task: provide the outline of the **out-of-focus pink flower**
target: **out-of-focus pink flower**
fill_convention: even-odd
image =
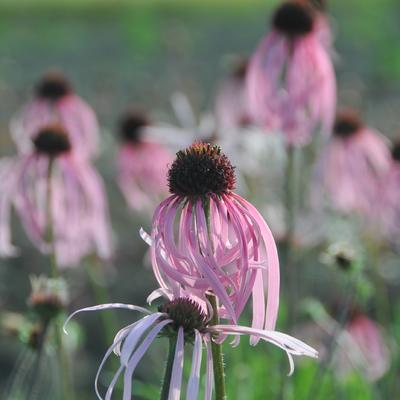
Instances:
[[[384,338],[380,327],[373,321],[364,315],[360,314],[354,316],[345,327],[345,331],[349,336],[347,340],[349,348],[342,348],[342,353],[338,355],[337,360],[341,362],[339,368],[340,374],[346,376],[346,364],[348,370],[355,367],[362,371],[362,372],[368,380],[373,381],[380,379],[388,370],[390,365],[390,352]],[[341,364],[347,358],[349,362]]]
[[[400,141],[393,146],[392,153],[392,160],[390,168],[387,174],[386,174],[378,191],[380,212],[380,221],[383,227],[384,232],[390,240],[399,246],[400,230]]]
[[[247,75],[247,91],[250,109],[255,121],[269,130],[277,130],[283,133],[288,144],[301,145],[308,142],[314,133],[320,130],[326,134],[330,133],[334,119],[336,103],[336,83],[334,71],[329,55],[321,43],[316,30],[316,14],[311,7],[300,1],[288,1],[281,5],[274,14],[272,31],[263,39],[251,59]]]
[[[120,330],[115,337],[113,344],[109,347],[98,369],[95,380],[95,390],[99,399],[103,399],[98,387],[98,380],[105,363],[113,351],[120,359],[120,365],[109,385],[104,398],[110,400],[115,386],[123,373],[123,400],[130,400],[132,393],[132,377],[138,364],[152,343],[157,337],[164,336],[171,338],[175,338],[176,342],[168,399],[177,400],[181,398],[185,342],[193,343],[191,369],[186,391],[186,398],[192,400],[198,399],[199,393],[203,348],[203,344],[206,350],[205,400],[211,400],[213,391],[213,361],[211,349],[211,341],[222,342],[229,336],[251,335],[275,345],[285,351],[290,363],[290,374],[294,371],[293,355],[317,358],[319,354],[316,350],[299,340],[281,332],[248,328],[243,326],[231,325],[209,325],[210,317],[203,305],[192,297],[179,297],[177,298],[170,298],[168,302],[159,307],[159,312],[153,313],[146,309],[133,305],[117,303],[105,304],[81,309],[76,311],[69,317],[64,326],[64,331],[66,325],[73,316],[80,312],[122,308],[143,313],[144,317]]]
[[[71,147],[67,133],[60,126],[49,125],[42,127],[33,141],[35,149],[29,153],[20,155],[9,161],[0,172],[2,178],[0,194],[0,255],[5,256],[13,256],[17,252],[11,243],[10,221],[12,205],[14,207],[30,239],[41,252],[46,253],[51,251],[49,240],[49,224],[52,224],[55,253],[59,267],[68,267],[77,265],[81,258],[92,253],[97,253],[99,257],[108,259],[111,255],[107,204],[103,186],[100,178],[94,169],[84,160],[71,151]],[[51,205],[49,214],[48,198],[51,198]]]
[[[196,143],[184,151],[179,152],[169,171],[169,187],[172,194],[158,206],[153,217],[151,241],[151,253],[154,272],[161,288],[171,288],[177,294],[182,288],[203,299],[208,291],[212,291],[221,302],[221,317],[229,319],[236,323],[248,300],[252,295],[253,311],[253,328],[274,329],[279,305],[279,261],[274,239],[266,223],[256,208],[232,191],[235,186],[234,168],[218,146],[201,143]],[[267,287],[267,300],[263,293]]]
[[[248,63],[248,59],[242,59],[234,69],[229,77],[225,79],[218,91],[216,99],[215,110],[218,127],[222,130],[235,130],[248,125],[252,122],[250,115],[245,87],[245,80]]]
[[[390,351],[382,329],[377,323],[358,311],[351,311],[349,320],[342,326],[326,312],[323,308],[319,308],[317,313],[313,315],[315,322],[311,322],[304,325],[298,330],[296,335],[302,338],[306,338],[309,343],[319,349],[319,358],[321,362],[332,361],[333,365],[333,370],[339,379],[346,380],[352,373],[352,371],[357,371],[370,381],[375,381],[379,379],[388,371],[391,361]],[[330,349],[328,343],[332,344]]]
[[[129,206],[134,210],[138,211],[147,210],[152,212],[161,199],[168,193],[167,180],[167,172],[169,164],[171,164],[173,160],[172,154],[163,146],[155,142],[142,138],[142,129],[148,125],[147,117],[143,114],[137,111],[132,111],[123,118],[121,125],[121,133],[123,142],[119,150],[117,158],[118,178],[118,184]]]
[[[316,165],[315,178],[312,203],[319,208],[323,205],[327,194],[331,204],[337,209],[344,212],[350,212],[354,211],[366,213],[372,216],[376,214],[377,191],[381,180],[385,177],[391,162],[390,150],[383,136],[364,125],[357,113],[351,110],[346,110],[339,113],[335,123],[333,136],[326,145]]]
[[[15,115],[11,121],[10,128],[12,136],[19,151],[26,154],[32,150],[32,140],[40,129],[44,126],[50,124],[57,124],[63,126],[68,133],[74,152],[86,159],[93,157],[98,152],[98,141],[99,129],[96,116],[92,108],[82,99],[74,93],[69,83],[61,73],[56,71],[49,71],[38,84],[36,88],[34,98],[29,102]]]

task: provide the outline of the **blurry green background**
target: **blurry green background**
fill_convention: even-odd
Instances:
[[[100,0],[46,1],[0,0],[0,156],[13,155],[14,148],[9,138],[8,125],[10,116],[26,101],[35,82],[48,67],[58,67],[66,72],[76,90],[95,108],[103,129],[103,155],[96,163],[106,181],[118,250],[108,276],[113,301],[141,304],[156,284],[151,271],[143,267],[143,256],[147,246],[138,237],[139,226],[149,227],[148,218],[130,215],[115,187],[113,162],[115,143],[113,136],[118,116],[131,104],[143,105],[156,116],[172,121],[169,102],[170,95],[178,90],[187,94],[198,112],[212,108],[217,84],[226,73],[235,55],[249,55],[266,30],[270,11],[279,2],[270,0],[150,0],[136,1]],[[400,0],[335,0],[328,3],[336,36],[336,65],[341,103],[360,108],[369,124],[391,137],[400,136]],[[270,379],[281,379],[275,362],[277,351],[260,352],[243,343],[236,353],[229,354],[227,359],[235,365],[235,379],[231,378],[231,400],[261,400]],[[0,308],[20,312],[25,310],[29,288],[28,273],[47,271],[46,261],[34,250],[16,222],[16,242],[22,249],[22,257],[9,260],[0,260]],[[94,399],[92,384],[96,368],[105,350],[105,344],[98,332],[101,328],[99,316],[86,316],[79,319],[83,326],[81,351],[76,356],[75,370],[78,378],[79,399]],[[160,360],[166,351],[162,343],[156,346],[138,372],[138,379],[156,386],[161,374]],[[0,336],[0,394],[21,345],[10,339]],[[93,303],[83,271],[69,271],[74,297],[70,309]],[[378,398],[375,390],[357,381],[352,388],[339,388],[339,395],[327,384],[327,394],[320,398],[367,399]],[[297,369],[293,382],[295,398],[302,398],[311,376],[310,368]],[[136,388],[148,399],[156,398],[157,390],[140,385]],[[320,268],[314,258],[308,268]],[[129,321],[122,311],[120,321]]]

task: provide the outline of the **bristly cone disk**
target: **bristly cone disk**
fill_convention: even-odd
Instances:
[[[124,115],[122,119],[121,119],[119,131],[120,131],[121,139],[125,142],[135,144],[140,143],[142,135],[142,130],[145,126],[149,125],[150,122],[147,116],[144,112],[137,110],[132,110]]]
[[[71,146],[70,141],[68,135],[64,129],[58,125],[47,125],[41,129],[33,140],[33,143],[37,152],[46,155],[50,157],[56,157],[60,155],[68,152],[71,150]]]
[[[359,115],[356,111],[352,110],[345,110],[339,112],[336,117],[333,132],[335,136],[345,138],[349,137],[360,131],[364,125]]]
[[[281,5],[276,11],[273,17],[272,23],[274,28],[287,36],[292,38],[302,36],[308,34],[313,30],[314,18],[314,12],[311,6],[301,1],[288,1]]]
[[[70,84],[66,78],[63,74],[57,71],[52,71],[45,74],[45,75],[36,87],[35,91],[36,97],[52,101],[57,101],[72,92]]]
[[[174,194],[194,199],[204,198],[213,194],[218,196],[229,193],[235,188],[236,179],[233,166],[227,156],[221,150],[219,146],[206,143],[195,143],[187,149],[179,152],[168,173],[169,191]]]

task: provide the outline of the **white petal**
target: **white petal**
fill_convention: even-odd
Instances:
[[[141,237],[143,241],[151,247],[153,243],[151,236],[141,227],[139,232]]]
[[[188,383],[187,392],[186,396],[187,400],[193,400],[197,399],[199,390],[200,373],[202,356],[202,339],[201,335],[199,331],[195,330],[195,340],[192,358],[192,363],[190,375]]]
[[[110,309],[126,309],[134,311],[138,311],[146,314],[150,314],[152,313],[148,310],[144,308],[137,306],[128,304],[118,303],[106,303],[108,304],[104,304],[95,306],[87,307],[77,310],[70,315],[65,322],[63,326],[63,330],[65,334],[68,334],[67,330],[66,332],[66,327],[70,320],[77,314],[82,312],[95,311]]]
[[[182,327],[179,327],[178,333],[175,353],[172,371],[168,400],[179,400],[180,396],[182,381],[183,364],[184,354],[184,332]]]

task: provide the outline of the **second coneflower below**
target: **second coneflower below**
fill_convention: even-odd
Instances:
[[[210,325],[210,316],[202,301],[193,297],[171,297],[155,312],[136,306],[128,304],[113,303],[84,308],[74,312],[66,322],[64,327],[72,317],[80,312],[113,309],[126,309],[143,313],[144,317],[120,330],[116,335],[113,343],[107,351],[97,371],[95,382],[96,395],[100,399],[110,400],[119,378],[123,375],[123,400],[130,400],[132,395],[132,377],[139,363],[152,343],[159,337],[168,337],[170,342],[170,352],[166,370],[161,399],[176,400],[181,399],[185,343],[193,344],[190,374],[186,391],[186,399],[196,400],[199,394],[201,365],[202,365],[203,345],[206,350],[205,400],[212,400],[214,369],[211,346],[212,342],[222,342],[229,336],[235,336],[237,345],[240,335],[249,335],[273,344],[285,351],[290,363],[290,374],[294,371],[293,356],[306,356],[314,358],[318,357],[318,352],[303,342],[286,334],[275,331],[249,328],[244,326],[230,325]],[[104,398],[100,393],[98,386],[98,380],[105,364],[113,351],[120,359],[120,367],[115,373],[108,387]]]

